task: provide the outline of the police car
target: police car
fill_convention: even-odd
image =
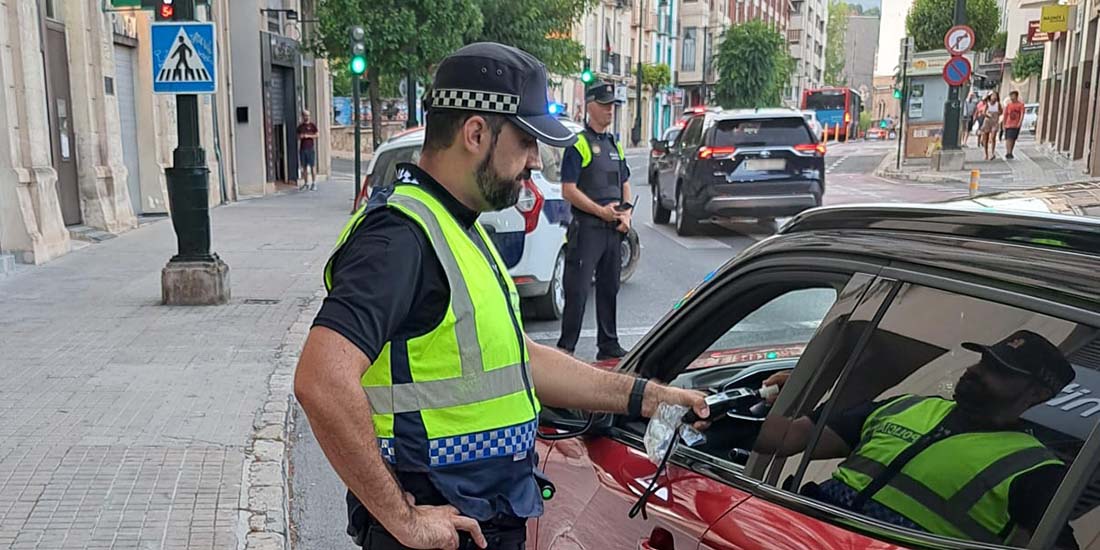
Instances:
[[[533,172],[521,192],[517,206],[499,211],[482,213],[479,219],[497,248],[513,279],[526,309],[538,319],[559,319],[564,307],[564,246],[566,238],[566,227],[571,219],[570,206],[562,197],[560,174],[563,150],[539,143],[543,170]],[[368,164],[361,195],[356,201],[363,201],[370,185],[388,185],[395,180],[395,167],[400,162],[418,162],[424,135],[422,127],[396,134],[378,148]],[[632,238],[624,239],[622,282],[633,273],[639,251],[635,233]],[[561,120],[572,131],[579,132],[583,127],[571,121]]]

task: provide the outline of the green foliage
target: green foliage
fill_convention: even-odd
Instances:
[[[953,13],[955,0],[916,0],[910,10],[906,21],[908,34],[914,37],[916,51],[944,49],[943,40],[946,33],[953,25]],[[967,0],[966,5],[966,14],[968,25],[973,28],[976,36],[975,51],[987,51],[995,42],[995,38],[1000,22],[1000,10],[996,0]]]
[[[329,68],[333,86],[333,96],[340,97],[352,97],[351,75],[346,58],[337,58],[332,60]],[[404,77],[403,73],[391,75],[383,74],[378,76],[379,84],[379,93],[381,97],[391,98],[399,96],[399,83]]]
[[[671,83],[671,71],[668,64],[643,64],[642,79],[643,85],[647,87],[651,90],[656,91],[667,86]]]
[[[872,124],[872,115],[866,111],[862,111],[859,116],[859,129],[861,134],[865,133],[869,129]]]
[[[583,57],[583,46],[571,38],[573,25],[581,19],[586,10],[598,4],[598,0],[474,0],[482,15],[484,25],[471,41],[492,41],[510,45],[525,50],[546,64],[549,72],[560,74],[575,74]]]
[[[863,15],[866,16],[881,17],[881,9],[878,7],[873,7],[863,12]]]
[[[825,57],[825,66],[824,81],[827,86],[847,86],[847,79],[844,72],[846,62],[845,57],[845,37],[847,33],[849,10],[849,5],[842,0],[830,0],[827,23],[827,35]]]
[[[1012,68],[1013,78],[1017,80],[1025,80],[1033,76],[1037,76],[1041,74],[1044,60],[1044,50],[1035,51],[1033,52],[1021,53],[1012,61]]]
[[[329,58],[342,57],[346,60],[350,43],[347,31],[354,25],[361,25],[366,31],[365,41],[368,67],[384,74],[399,74],[411,69],[420,76],[426,75],[430,66],[481,32],[482,16],[473,0],[319,0],[316,7],[315,37],[306,43],[306,47],[319,56]]]
[[[1005,52],[1007,48],[1007,43],[1008,37],[1006,31],[1000,31],[994,34],[987,49],[988,51],[999,52]]]
[[[724,108],[754,108],[780,106],[782,99],[782,93],[789,80],[793,67],[793,61],[790,56],[785,37],[771,26],[760,21],[751,21],[726,30],[714,61],[717,67],[718,77],[714,92],[718,104]]]

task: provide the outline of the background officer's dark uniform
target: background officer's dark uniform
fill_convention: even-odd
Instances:
[[[557,347],[572,352],[575,348],[582,325],[590,283],[594,273],[596,278],[597,344],[601,355],[623,356],[617,337],[616,307],[621,267],[621,244],[625,234],[617,230],[619,222],[607,222],[575,207],[571,209],[573,218],[568,229],[563,286],[565,297],[565,306],[562,318],[562,331]],[[592,153],[590,165],[582,168],[582,155],[573,147],[567,148],[563,156],[561,174],[562,182],[576,182],[577,188],[597,204],[606,205],[614,202],[625,203],[631,199],[623,196],[623,184],[629,180],[630,173],[625,159],[621,155],[614,136],[609,133],[598,133],[587,125],[583,132]],[[592,85],[586,94],[586,99],[605,104],[615,102],[613,85],[604,83]]]

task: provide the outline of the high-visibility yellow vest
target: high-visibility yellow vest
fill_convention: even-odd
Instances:
[[[591,162],[593,157],[591,149],[586,136],[586,132],[582,131],[577,133],[577,139],[574,143],[573,146],[581,156],[582,162],[582,168],[587,167]],[[619,158],[625,160],[625,154],[621,144],[616,140],[614,141],[619,154]]]
[[[518,293],[496,249],[478,222],[468,233],[436,198],[416,185],[397,185],[385,204],[413,220],[427,236],[444,269],[450,291],[450,301],[442,321],[428,333],[405,340],[387,342],[360,380],[372,407],[372,419],[384,457],[399,469],[415,470],[525,453],[533,448],[540,405],[535,395],[522,328]],[[367,204],[360,208],[345,227],[325,270],[325,287],[332,290],[332,263],[342,247],[376,205]],[[474,238],[480,239],[495,263],[499,278]],[[406,422],[394,421],[403,415]]]
[[[1014,526],[1009,515],[1008,502],[1010,485],[1017,477],[1040,467],[1063,463],[1035,437],[1021,431],[986,431],[955,434],[933,443],[914,457],[871,498],[932,533],[952,537],[1005,544]],[[864,423],[859,444],[847,460],[841,463],[833,477],[856,491],[863,491],[901,453],[918,439],[933,430],[956,406],[956,402],[940,398],[905,395],[892,400],[873,412]]]

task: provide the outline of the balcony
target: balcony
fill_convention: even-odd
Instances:
[[[795,28],[789,28],[787,31],[787,38],[789,44],[799,44],[801,41],[803,30]]]
[[[601,63],[599,69],[606,74],[615,75],[622,75],[622,58],[620,54],[614,53],[608,54],[606,51],[601,53]]]

